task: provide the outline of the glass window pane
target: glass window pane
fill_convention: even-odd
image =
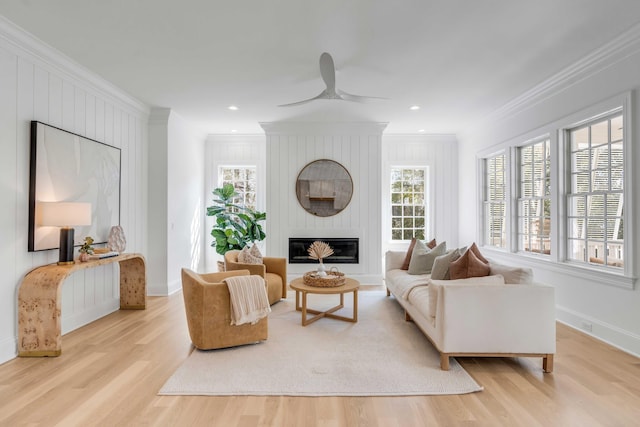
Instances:
[[[610,121],[606,120],[595,124],[591,126],[591,143],[592,147],[603,144],[607,143],[609,139],[608,128],[609,122]]]
[[[621,141],[623,138],[623,120],[622,115],[621,115],[611,119],[611,141]]]
[[[589,129],[586,127],[576,130],[570,132],[571,146],[571,151],[576,151],[582,149],[588,148],[589,136]]]
[[[569,243],[568,248],[568,258],[574,260],[585,262],[587,261],[586,253],[585,240],[578,240],[570,239],[568,243]]]

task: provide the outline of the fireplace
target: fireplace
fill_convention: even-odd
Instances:
[[[327,243],[333,249],[334,254],[324,259],[324,262],[330,264],[359,264],[359,238],[289,238],[289,264],[299,264],[318,263],[317,260],[310,259],[307,250],[312,243],[319,240]]]

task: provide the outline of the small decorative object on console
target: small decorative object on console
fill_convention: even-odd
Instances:
[[[120,253],[124,252],[126,248],[126,238],[123,229],[119,224],[115,226],[111,227],[108,238],[108,248],[112,251]]]
[[[91,236],[86,236],[84,240],[84,243],[80,246],[79,251],[79,259],[81,262],[85,262],[89,260],[89,255],[91,255],[94,253],[94,249],[91,245],[93,244],[94,240]]]
[[[317,276],[322,277],[328,276],[327,275],[326,269],[323,263],[323,259],[333,254],[334,252],[329,245],[325,242],[319,241],[314,241],[310,246],[308,250],[310,260],[311,259],[316,259],[320,262],[317,271]]]

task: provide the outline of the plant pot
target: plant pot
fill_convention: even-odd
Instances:
[[[84,252],[79,254],[79,258],[80,262],[87,262],[89,259],[89,254]]]

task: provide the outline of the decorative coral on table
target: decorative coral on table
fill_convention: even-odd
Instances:
[[[326,270],[322,260],[327,257],[328,257],[334,253],[333,249],[325,242],[319,241],[314,241],[308,249],[309,257],[311,259],[315,259],[319,261],[319,266],[317,272],[318,276],[326,276]]]

